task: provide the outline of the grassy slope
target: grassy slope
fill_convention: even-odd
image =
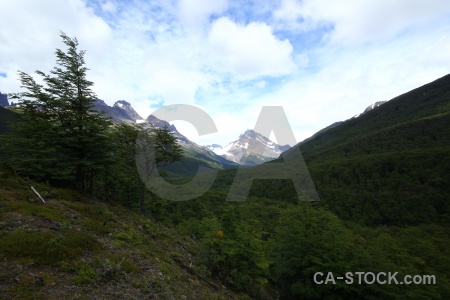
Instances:
[[[93,201],[73,191],[56,189],[0,172],[0,299],[60,299],[68,297],[72,299],[143,299],[245,299],[246,295],[240,295],[226,289],[214,279],[209,278],[192,264],[193,256],[198,242],[186,235],[181,234],[175,229],[161,223],[156,223],[123,207]],[[44,205],[31,190],[32,184],[48,202]]]

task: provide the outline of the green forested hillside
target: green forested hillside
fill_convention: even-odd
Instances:
[[[368,225],[399,225],[431,223],[449,224],[450,175],[450,74],[433,82],[397,97],[377,108],[358,118],[352,119],[321,133],[299,145],[323,203],[342,218]]]

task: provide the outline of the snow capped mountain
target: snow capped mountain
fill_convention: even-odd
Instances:
[[[247,130],[245,133],[240,135],[238,140],[233,141],[223,148],[216,144],[207,146],[208,148],[213,150],[217,154],[227,159],[240,164],[249,166],[258,164],[278,158],[280,154],[291,147],[287,145],[281,146],[275,143],[266,137],[252,130]]]
[[[97,111],[103,111],[107,116],[111,117],[112,121],[116,123],[122,123],[133,124],[141,122],[143,119],[131,106],[131,104],[126,101],[122,100],[117,101],[112,107],[106,104],[103,100],[97,99],[94,105],[93,109]]]
[[[190,140],[178,131],[175,126],[171,124],[164,120],[159,119],[152,115],[146,118],[146,122],[150,123],[154,126],[158,128],[162,128],[167,127],[177,139],[178,143],[183,147],[185,156],[182,160],[194,159],[198,161],[206,162],[209,167],[222,169],[225,168],[232,168],[237,166],[234,162],[230,161],[223,157],[215,153],[210,149],[206,147],[198,145]],[[194,169],[194,175],[197,170],[197,165]],[[170,166],[176,166],[178,162],[176,162]]]
[[[255,165],[278,158],[280,154],[290,148],[288,145],[281,146],[273,142],[266,137],[252,130],[247,130],[244,134],[240,135],[238,140],[234,141],[223,147],[217,144],[205,146],[201,146],[193,142],[178,131],[176,127],[164,120],[159,119],[152,115],[144,119],[135,111],[127,101],[121,100],[117,101],[112,107],[108,105],[102,100],[96,100],[93,110],[102,111],[116,123],[121,123],[134,124],[138,123],[143,125],[150,124],[158,128],[162,128],[167,127],[177,138],[178,143],[184,148],[186,159],[191,159],[188,163],[192,164],[192,160],[203,163],[214,168],[226,168],[235,167],[239,164],[248,166]],[[197,167],[191,167],[196,173]]]

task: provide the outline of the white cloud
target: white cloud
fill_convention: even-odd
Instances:
[[[242,109],[237,112],[230,112],[222,110],[210,110],[205,109],[205,112],[209,114],[213,119],[217,127],[218,132],[216,133],[198,137],[196,132],[192,132],[192,136],[190,131],[185,132],[189,138],[191,138],[201,145],[218,144],[225,147],[228,143],[238,139],[240,134],[244,133],[245,130],[254,128],[260,112],[261,107],[251,107],[242,107]]]
[[[331,2],[327,0],[283,0],[280,6],[273,13],[274,18],[280,23],[284,23],[284,29],[310,29],[322,25],[327,24],[333,28],[329,38],[335,43],[353,44],[385,41],[405,31],[420,27],[426,26],[450,13],[450,6],[447,0],[439,0],[431,1],[421,0],[417,1],[403,0],[394,1],[388,0],[371,1],[367,0],[344,0]]]
[[[262,80],[255,83],[256,88],[257,87],[261,89],[265,88],[267,85],[267,81]]]
[[[338,51],[334,49],[322,50],[314,55],[320,56],[322,62],[326,56],[334,58],[329,61],[316,72],[301,74],[291,78],[278,89],[262,96],[251,100],[253,107],[272,104],[283,105],[298,141],[305,139],[313,133],[337,121],[342,121],[362,112],[368,105],[381,100],[388,100],[434,80],[449,73],[450,57],[445,55],[450,49],[450,37],[446,35],[442,36],[439,30],[429,32],[419,40],[414,35],[407,38],[386,43],[368,51],[364,48],[342,51]]]
[[[150,105],[185,103],[200,105],[215,119],[219,133],[201,137],[184,125],[194,141],[204,144],[216,143],[225,144],[235,139],[247,129],[253,128],[263,105],[283,105],[298,142],[333,122],[346,119],[378,100],[386,100],[447,74],[450,69],[450,23],[449,19],[450,7],[443,1],[353,1],[331,2],[323,0],[283,0],[279,6],[269,1],[262,4],[229,0],[206,1],[186,0],[177,2],[160,0],[146,1],[136,0],[125,3],[113,0],[1,0],[0,5],[0,18],[5,26],[0,27],[0,72],[8,74],[7,78],[0,76],[0,91],[5,92],[16,92],[20,86],[15,73],[18,69],[31,73],[37,69],[48,71],[55,65],[54,48],[65,48],[59,37],[59,30],[65,31],[69,36],[78,38],[81,49],[87,49],[86,60],[89,69],[88,78],[95,83],[94,89],[100,98],[110,104],[119,99],[129,100],[135,108],[144,118],[155,109]]]
[[[283,0],[280,4],[278,8],[273,11],[273,15],[276,20],[279,20],[287,24],[292,25],[298,22],[300,20],[298,20],[302,15],[301,4],[299,1],[293,0]]]
[[[263,76],[277,76],[290,74],[295,71],[296,67],[291,56],[293,51],[293,47],[287,39],[280,40],[272,34],[271,27],[263,23],[253,22],[245,26],[236,24],[227,17],[222,17],[213,23],[209,36],[209,42],[211,46],[212,52],[221,67],[227,72],[229,72],[239,79],[244,80],[254,79]]]
[[[65,1],[55,0],[36,1],[17,0],[13,1],[0,1],[0,18],[3,24],[0,30],[0,69],[8,74],[8,78],[0,82],[8,92],[18,91],[19,85],[16,74],[17,69],[31,74],[37,69],[47,72],[55,65],[55,58],[54,54],[55,48],[64,48],[59,35],[59,30],[64,31],[69,37],[77,37],[80,43],[80,49],[84,49],[85,45],[89,45],[89,50],[86,59],[94,62],[103,56],[107,49],[106,45],[110,43],[111,29],[102,19],[98,17],[79,0],[69,0]]]
[[[111,13],[115,13],[117,11],[117,7],[116,4],[110,1],[106,1],[101,4],[101,8],[104,12]]]
[[[195,29],[205,25],[209,20],[208,20],[211,15],[216,15],[222,13],[226,9],[228,5],[227,0],[210,0],[206,1],[202,0],[180,0],[179,5],[179,13],[181,22],[185,25],[186,28]]]

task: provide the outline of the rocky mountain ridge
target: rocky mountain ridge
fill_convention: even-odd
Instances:
[[[107,104],[103,100],[97,99],[94,105],[93,109],[97,111],[103,111],[107,116],[111,117],[112,121],[116,123],[136,124],[139,121],[144,119],[132,108],[131,104],[124,100],[116,101],[112,107]]]
[[[145,127],[147,123],[159,128],[167,127],[178,140],[178,143],[183,147],[185,155],[181,162],[177,162],[167,167],[174,173],[175,173],[182,169],[186,172],[184,175],[192,175],[196,173],[199,165],[203,165],[215,169],[223,169],[237,167],[237,164],[223,157],[216,154],[208,148],[198,145],[179,132],[176,127],[164,120],[159,119],[152,115],[151,115],[144,119],[132,108],[131,104],[124,100],[116,101],[112,107],[108,105],[102,100],[95,101],[94,110],[103,111],[105,115],[111,117],[112,121],[116,123],[135,124],[141,124]],[[187,163],[190,167],[185,167]],[[179,167],[181,163],[183,166]]]

